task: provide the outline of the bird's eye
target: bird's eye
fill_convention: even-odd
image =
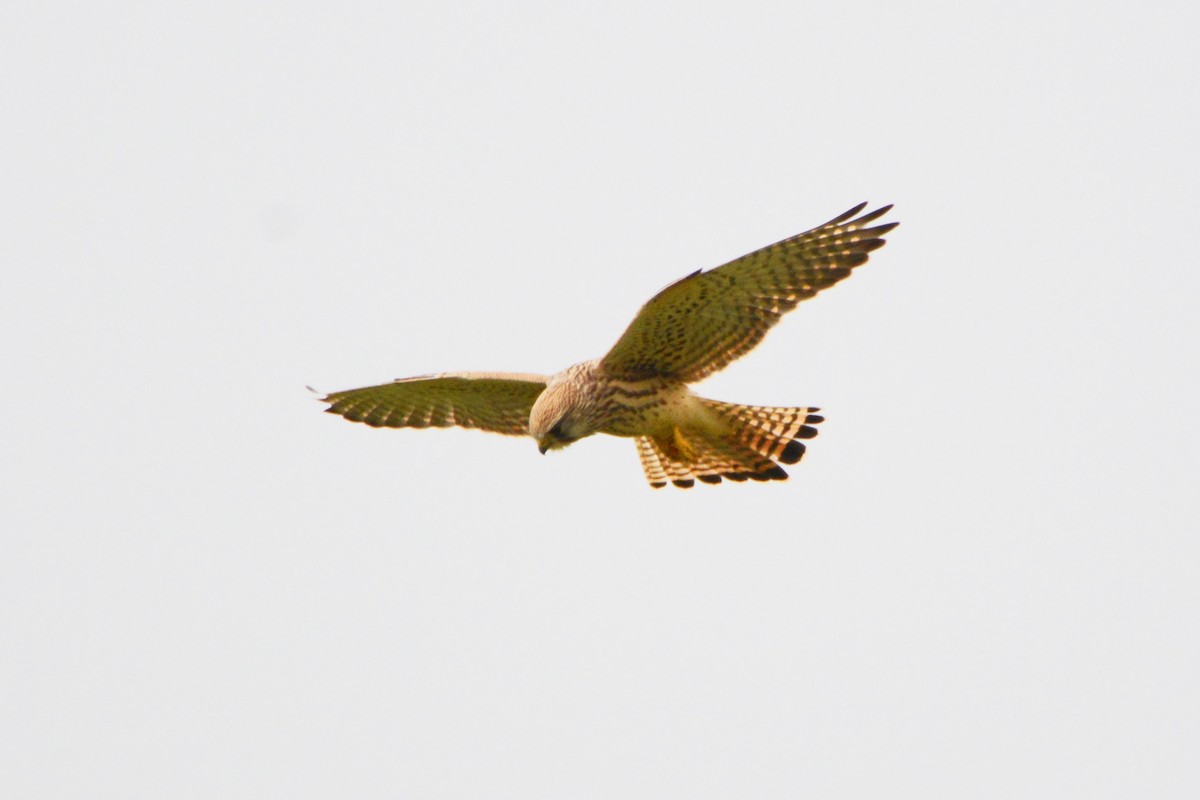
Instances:
[[[563,429],[564,425],[563,421],[559,421],[549,430],[549,435],[555,439],[560,440],[565,439],[566,437]]]

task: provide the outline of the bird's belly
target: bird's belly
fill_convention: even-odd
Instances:
[[[675,428],[694,428],[708,416],[705,409],[683,383],[661,379],[651,379],[637,382],[616,381],[611,384],[604,404],[609,409],[605,423],[597,432],[626,437],[670,435]]]

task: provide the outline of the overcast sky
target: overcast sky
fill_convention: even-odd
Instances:
[[[0,785],[8,798],[1067,798],[1194,797],[1200,794],[1198,353],[1196,17],[1184,4],[1070,3],[742,3],[720,12],[697,4],[347,4],[11,4],[0,37],[5,125],[0,126],[0,338],[6,405],[0,438]],[[894,204],[900,226],[864,269],[786,317],[758,349],[697,389],[723,401],[823,407],[828,420],[787,483],[650,490],[631,441],[597,436],[543,457],[532,440],[461,431],[377,431],[324,414],[305,385],[329,392],[438,370],[552,371],[604,354],[642,303],[668,282],[819,224],[863,200]]]

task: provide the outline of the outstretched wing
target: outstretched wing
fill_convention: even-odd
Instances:
[[[699,271],[668,286],[646,304],[600,364],[611,374],[624,377],[667,376],[691,383],[716,372],[757,345],[780,317],[799,303],[848,276],[853,268],[867,262],[869,253],[885,244],[882,237],[899,223],[866,227],[893,207],[888,205],[855,218],[867,206],[864,202],[827,223],[754,252],[707,272]]]
[[[331,404],[326,412],[340,415],[351,421],[362,422],[375,427],[411,427],[415,428],[459,426],[512,435],[527,435],[531,407],[546,385],[547,377],[533,374],[465,372],[432,375],[401,379],[381,385],[331,393],[321,399]]]

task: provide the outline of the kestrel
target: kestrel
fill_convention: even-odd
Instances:
[[[650,486],[691,488],[696,480],[717,485],[722,479],[768,481],[788,478],[782,465],[798,463],[822,418],[815,407],[762,407],[716,401],[694,395],[687,386],[712,374],[755,347],[777,321],[800,302],[847,277],[853,268],[864,264],[898,222],[867,227],[893,207],[888,205],[859,216],[865,202],[824,224],[705,272],[700,270],[666,287],[645,304],[612,349],[600,359],[585,361],[553,375],[477,372],[446,373],[401,379],[381,385],[330,393],[328,412],[376,427],[465,427],[512,435],[532,435],[543,454],[597,433],[633,438]]]

